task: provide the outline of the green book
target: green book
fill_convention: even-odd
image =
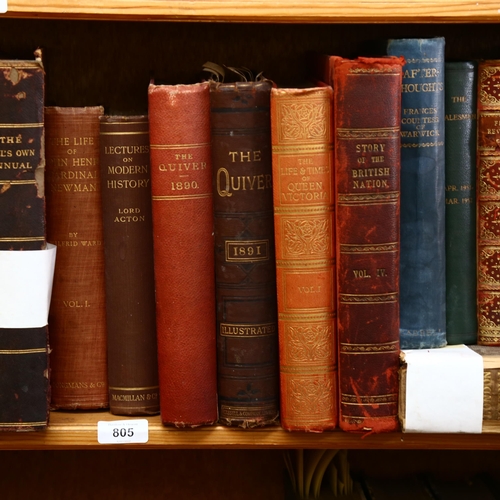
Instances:
[[[477,119],[476,113],[477,91],[477,65],[471,61],[464,62],[446,62],[445,67],[445,166],[446,201],[445,218],[446,252],[446,335],[448,344],[475,344],[477,336],[476,293],[476,204],[475,189],[476,167],[476,141]]]

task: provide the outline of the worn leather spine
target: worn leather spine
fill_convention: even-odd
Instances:
[[[105,267],[109,406],[111,413],[122,415],[149,415],[159,413],[159,392],[155,308],[150,158],[149,135],[149,123],[147,115],[133,116],[107,116],[100,117],[100,157]]]
[[[219,421],[224,424],[248,427],[277,423],[279,411],[279,372],[276,281],[274,242],[270,112],[271,82],[265,82],[211,83],[211,117],[214,201],[215,261],[217,320]]]
[[[108,408],[108,401],[105,300],[104,256],[99,151],[99,117],[104,113],[101,106],[75,108],[47,107],[45,111],[46,132],[47,192],[47,240],[57,246],[57,256],[49,320],[51,344],[51,360],[52,408],[71,410]]]
[[[210,134],[210,104],[208,83],[187,85],[149,85],[149,102],[154,248],[158,350],[160,379],[161,419],[164,424],[180,427],[190,427],[215,423],[217,419],[217,389],[215,300],[212,173]]]
[[[45,76],[41,60],[2,60],[0,64],[1,73],[0,82],[1,100],[0,113],[3,135],[0,175],[0,250],[37,250],[45,247],[46,235],[44,186],[44,156],[43,152],[44,130],[43,108],[44,102]]]
[[[46,231],[44,181],[45,155],[43,150],[44,140],[44,101],[45,79],[43,66],[38,53],[35,60],[0,60],[0,117],[2,141],[0,167],[0,250],[39,250],[46,247]],[[50,385],[49,380],[48,330],[45,325],[39,328],[0,328],[0,431],[27,430],[40,430],[46,428],[49,418]]]
[[[336,428],[338,420],[337,395],[336,296],[334,222],[333,104],[333,92],[330,86],[303,89],[273,88],[271,94],[271,116],[274,216],[277,284],[280,369],[280,423],[285,430],[320,432]]]
[[[477,64],[471,60],[462,62],[446,62],[445,67],[445,135],[446,229],[446,335],[448,344],[475,344],[477,339],[477,312],[476,301],[477,297],[476,260],[476,160],[477,128]]]
[[[0,431],[25,431],[42,430],[47,427],[49,420],[49,407],[50,395],[48,349],[48,330],[45,326],[38,328],[0,328]]]
[[[401,217],[400,336],[402,349],[431,348],[446,346],[446,292],[445,229],[445,150],[444,73],[444,38],[423,39],[393,39],[388,42],[387,51],[389,55],[404,57],[406,61],[403,74],[401,130]]]
[[[477,284],[478,344],[487,345],[500,345],[500,273],[498,264],[500,260],[500,201],[500,130],[498,125],[500,121],[500,94],[497,81],[500,77],[500,60],[488,60],[479,62],[478,75],[477,118],[478,122],[477,149]]]
[[[338,262],[338,316],[340,408],[339,425],[344,431],[371,432],[393,431],[398,429],[399,363],[399,275],[400,243],[399,221],[400,209],[400,127],[402,72],[402,58],[361,58],[353,60],[332,57],[335,119],[336,219],[336,247]]]

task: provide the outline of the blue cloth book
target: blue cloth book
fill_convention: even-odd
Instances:
[[[388,55],[403,56],[406,62],[403,71],[401,131],[401,219],[400,290],[400,333],[401,349],[437,348],[446,345],[446,273],[445,250],[445,161],[444,54],[445,38],[424,39],[393,39],[388,41],[387,50]]]

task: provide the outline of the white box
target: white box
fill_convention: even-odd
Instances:
[[[403,432],[426,433],[481,433],[483,412],[483,361],[481,356],[464,345],[439,348],[401,351],[399,418]]]

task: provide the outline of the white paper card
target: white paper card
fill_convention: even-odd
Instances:
[[[0,251],[0,328],[35,328],[42,327],[48,324],[48,319],[57,247],[49,243],[46,250]]]
[[[98,442],[101,444],[119,444],[142,443],[147,443],[149,438],[148,431],[148,420],[144,419],[131,419],[127,420],[105,421],[98,421]]]
[[[0,13],[6,13],[8,9],[7,0],[0,0]]]
[[[402,357],[407,365],[406,382],[406,411],[404,432],[449,433],[482,433],[483,399],[483,361],[481,356],[464,345],[440,348],[402,351]]]

